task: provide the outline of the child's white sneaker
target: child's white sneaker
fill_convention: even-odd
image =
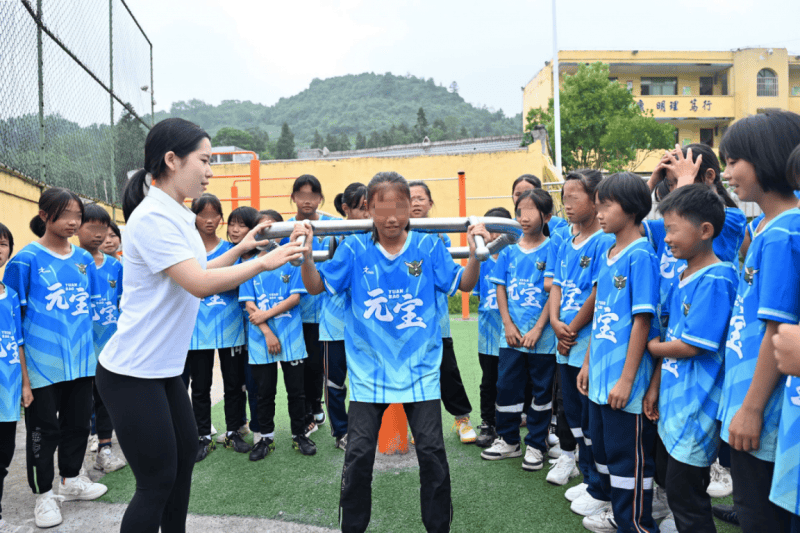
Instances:
[[[569,480],[580,475],[580,472],[576,465],[575,459],[566,455],[561,455],[557,460],[548,473],[546,481],[552,484],[560,486],[567,484]]]
[[[674,516],[671,512],[659,525],[659,529],[660,533],[678,533],[677,527],[675,521]]]
[[[706,492],[713,498],[721,498],[729,496],[732,494],[732,480],[729,469],[725,468],[718,461],[711,465],[710,475],[711,480]]]
[[[611,507],[611,502],[607,501],[598,500],[594,498],[587,492],[573,501],[570,506],[570,510],[575,513],[584,516],[591,516],[599,513],[605,509]]]
[[[112,454],[111,446],[103,446],[97,454],[96,461],[94,467],[97,470],[103,471],[105,473],[109,473],[120,469],[126,466],[126,462]]]
[[[106,493],[108,489],[105,485],[93,482],[85,475],[80,475],[73,478],[62,478],[59,488],[59,496],[63,497],[63,501],[83,500],[84,501],[94,500],[100,497]]]
[[[601,511],[600,513],[584,517],[582,521],[584,528],[595,533],[617,533],[618,527],[614,520],[613,509],[609,506]]]
[[[97,435],[96,434],[94,435],[90,435],[89,440],[89,451],[93,453],[97,452],[99,444],[99,439]]]
[[[260,432],[253,432],[253,444],[254,446],[261,440],[262,436]]]
[[[653,490],[652,509],[652,516],[654,520],[658,520],[664,518],[671,513],[668,504],[666,490],[656,485]]]
[[[506,443],[502,437],[497,437],[491,447],[484,450],[481,454],[481,458],[487,460],[498,460],[507,458],[520,457],[522,454],[521,448],[519,443],[511,444]]]
[[[462,443],[467,444],[476,443],[477,435],[472,425],[471,426],[469,415],[464,417],[455,418],[455,420],[452,429],[457,432]]]
[[[522,468],[527,471],[535,471],[543,469],[543,452],[540,450],[531,446],[527,446],[526,449],[525,457],[522,464]]]
[[[52,490],[47,493],[39,495],[36,500],[34,513],[35,525],[39,528],[48,528],[61,524],[63,520],[60,511],[60,504],[64,501],[64,497],[59,495],[55,495]]]
[[[575,500],[583,495],[587,493],[588,484],[584,483],[581,483],[567,490],[564,495],[567,500],[571,502]]]

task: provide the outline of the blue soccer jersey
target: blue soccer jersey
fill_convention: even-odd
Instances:
[[[551,232],[549,237],[551,241],[550,249],[548,254],[547,263],[550,268],[548,268],[545,277],[554,278],[556,269],[561,259],[562,248],[565,242],[571,239],[573,225],[568,225],[559,227]]]
[[[479,297],[478,318],[479,335],[478,352],[482,354],[498,356],[500,339],[503,335],[503,326],[496,299],[496,285],[490,282],[489,278],[496,263],[495,258],[491,256],[481,264],[479,279],[472,293]]]
[[[350,306],[349,296],[349,292],[345,291],[343,293],[332,295],[326,295],[323,301],[322,309],[319,326],[319,341],[340,341],[344,340],[344,331],[346,315],[346,309]],[[339,237],[339,242],[343,241],[343,237]]]
[[[614,236],[599,230],[579,244],[575,244],[574,237],[563,243],[557,260],[554,264],[554,278],[553,283],[561,288],[561,295],[559,319],[566,325],[570,324],[591,294],[606,252],[615,242]],[[577,343],[570,349],[569,358],[557,353],[557,362],[579,368],[583,365],[591,336],[592,325],[591,321],[579,331],[576,339]]]
[[[248,322],[248,351],[250,364],[267,364],[279,361],[297,361],[307,357],[304,339],[301,313],[299,305],[268,320],[266,324],[280,341],[281,351],[278,355],[268,353],[265,337],[260,328]],[[260,310],[268,310],[294,294],[304,295],[308,293],[302,283],[300,270],[287,264],[276,270],[263,272],[241,285],[239,289],[239,302],[253,301]]]
[[[299,306],[301,311],[303,323],[309,323],[320,324],[321,316],[327,294],[311,295],[307,293],[301,296],[301,301]],[[327,250],[330,245],[330,237],[315,236],[313,237],[312,250]],[[319,212],[319,220],[340,220],[339,218]],[[289,218],[288,222],[293,222],[297,221],[296,216]],[[281,240],[281,244],[287,243],[289,239],[285,238]]]
[[[122,266],[120,262],[108,255],[103,254],[103,263],[97,267],[98,292],[99,297],[95,302],[93,315],[94,345],[95,355],[99,355],[106,344],[117,330],[117,323],[119,316],[119,304],[122,293]]]
[[[552,236],[555,231],[564,228],[568,227],[568,222],[563,218],[556,216],[552,216],[548,223],[548,227]]]
[[[352,235],[340,245],[331,261],[321,264],[319,269],[327,291],[334,295],[350,289],[351,303],[346,315],[345,342],[351,401],[374,403],[403,403],[440,399],[440,368],[442,357],[442,338],[436,306],[436,293],[456,294],[464,268],[455,263],[441,240],[436,235],[411,231],[408,235],[402,250],[391,255],[369,235]]]
[[[756,217],[750,222],[748,224],[746,228],[746,233],[750,238],[752,243],[753,237],[755,234],[760,223],[765,217],[764,213],[762,213]]]
[[[6,266],[3,282],[18,293],[24,312],[22,327],[25,340],[28,375],[33,389],[65,381],[94,376],[97,359],[94,348],[92,310],[95,300],[99,298],[96,265],[91,255],[83,249],[73,246],[67,255],[58,255],[37,242],[32,242],[23,248]]]
[[[190,350],[198,350],[237,347],[245,344],[243,315],[239,302],[238,289],[225,292],[201,298],[196,322],[190,345]],[[215,248],[207,254],[207,261],[211,261],[229,251],[233,246],[230,242],[221,240]]]
[[[694,273],[676,284],[671,294],[669,322],[665,341],[680,340],[701,350],[696,356],[687,358],[664,358],[662,362],[658,428],[659,434],[669,454],[680,462],[699,467],[708,467],[715,461],[719,444],[719,426],[717,417],[723,377],[724,345],[731,309],[736,292],[737,280],[736,269],[729,262],[718,262]]]
[[[507,294],[508,310],[510,318],[523,336],[534,328],[541,315],[545,310],[544,306],[548,299],[548,293],[544,291],[544,279],[548,274],[552,278],[552,266],[547,264],[548,255],[550,251],[551,240],[547,238],[536,248],[526,250],[516,244],[506,247],[499,253],[497,262],[488,280],[495,284],[504,286]],[[555,352],[556,338],[549,322],[534,348],[514,347],[514,349],[526,353],[551,354]],[[500,340],[500,348],[509,348],[504,331]]]
[[[760,233],[756,234],[750,246],[740,275],[735,303],[730,322],[726,344],[725,377],[719,415],[722,422],[721,437],[728,443],[730,422],[742,404],[752,381],[765,329],[765,321],[771,321],[796,324],[800,319],[800,274],[796,267],[800,262],[800,210],[795,208],[782,213],[766,224]],[[764,411],[759,449],[750,453],[763,461],[774,461],[784,384],[779,384],[774,389]]]
[[[4,291],[0,296],[0,422],[14,422],[20,420],[20,409],[22,389],[22,376],[20,363],[19,350],[24,345],[24,339],[22,333],[21,310],[18,294],[12,288],[5,286]]]
[[[777,449],[770,498],[772,502],[796,515],[800,515],[800,437],[800,382],[800,378],[790,376],[780,383],[784,386],[783,402],[777,442]]]
[[[642,237],[618,252],[613,258],[609,258],[607,251],[602,257],[596,282],[597,288],[590,350],[589,373],[589,399],[599,405],[608,405],[608,395],[620,379],[626,360],[634,318],[638,314],[651,314],[654,318],[658,301],[658,267],[656,255],[647,239]],[[622,410],[634,414],[642,414],[642,401],[652,376],[653,362],[649,353],[645,350],[634,380],[628,402]],[[656,322],[653,318],[648,339],[658,336]]]
[[[451,330],[449,308],[449,297],[447,293],[438,292],[436,295],[436,300],[437,314],[441,331],[442,338],[451,338]],[[451,246],[451,240],[447,234],[437,234],[444,244],[447,249]]]

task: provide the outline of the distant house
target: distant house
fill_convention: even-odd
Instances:
[[[247,151],[246,149],[234,146],[219,146],[217,147],[212,147],[212,163],[247,163],[255,157],[251,154],[232,154],[218,153],[221,152],[238,152]]]

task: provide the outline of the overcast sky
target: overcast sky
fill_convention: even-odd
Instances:
[[[501,109],[510,117],[521,111],[521,90],[552,55],[551,0],[514,1],[360,0],[263,1],[231,0],[128,0],[128,4],[153,43],[156,110],[168,109],[174,101],[196,98],[215,104],[227,99],[249,100],[269,105],[306,89],[312,79],[369,72],[432,77],[446,86],[455,80],[466,102]],[[800,0],[672,0],[668,3],[637,0],[558,0],[559,49],[724,50],[760,46],[781,47],[800,53]]]

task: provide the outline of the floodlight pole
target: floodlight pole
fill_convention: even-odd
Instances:
[[[557,33],[557,23],[556,0],[552,0],[553,49],[553,76],[554,113],[555,159],[555,163],[557,179],[561,180],[562,170],[561,137],[560,98],[560,81]]]

